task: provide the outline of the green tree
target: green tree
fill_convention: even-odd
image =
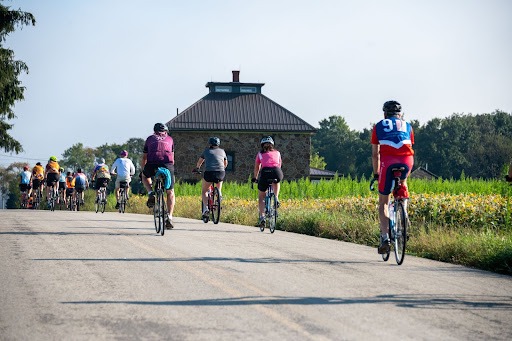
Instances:
[[[21,144],[15,139],[9,135],[8,131],[14,126],[7,121],[16,118],[13,109],[15,102],[23,100],[25,88],[21,84],[19,77],[22,72],[28,73],[28,67],[23,61],[15,60],[14,51],[4,48],[3,45],[9,33],[12,33],[17,27],[25,25],[35,25],[35,19],[32,14],[18,10],[12,10],[8,7],[0,4],[0,148],[7,152],[13,152],[18,153],[23,151]]]
[[[310,156],[310,167],[324,170],[327,164],[322,156],[320,156],[318,152],[312,152]]]
[[[82,143],[77,143],[63,152],[63,158],[61,161],[61,165],[65,168],[70,168],[75,172],[77,168],[81,168],[86,173],[91,171],[94,165],[95,156],[96,150],[87,146],[85,149]]]
[[[318,151],[319,156],[323,157],[326,163],[326,169],[333,171],[337,171],[339,174],[357,176],[367,172],[368,164],[371,168],[370,142],[369,137],[366,141],[366,132],[360,133],[349,128],[344,118],[340,116],[334,115],[319,122],[320,127],[312,139],[312,145],[315,151]]]

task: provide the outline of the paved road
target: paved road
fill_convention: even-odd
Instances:
[[[198,220],[175,218],[176,228],[163,236],[155,235],[151,216],[133,214],[2,210],[0,216],[0,340],[168,339],[176,340],[365,340],[388,338],[422,340],[512,340],[512,277],[407,256],[402,266],[382,261],[373,248],[279,231],[272,235],[253,227],[228,224],[205,224]]]

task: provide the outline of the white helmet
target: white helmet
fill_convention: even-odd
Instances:
[[[271,136],[269,136],[262,138],[262,139],[260,143],[262,146],[265,143],[269,143],[273,145],[274,145],[274,141]]]

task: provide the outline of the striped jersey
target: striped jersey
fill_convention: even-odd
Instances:
[[[390,156],[406,156],[415,155],[412,146],[414,143],[414,133],[411,124],[397,117],[390,117],[382,120],[374,126],[371,139],[371,144],[380,144],[380,154]]]

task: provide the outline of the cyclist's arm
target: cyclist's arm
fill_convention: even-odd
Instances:
[[[372,161],[373,173],[375,174],[379,174],[380,168],[379,170],[380,164],[380,155],[379,153],[380,149],[380,145],[376,144],[372,144]]]
[[[142,154],[141,162],[141,166],[143,170],[147,162],[147,152],[146,152]]]
[[[196,164],[196,168],[199,169],[200,169],[200,168],[204,162],[206,160],[202,157],[200,157],[197,162]]]
[[[254,175],[253,177],[257,179],[258,177],[259,171],[261,166],[262,165],[256,162],[255,164],[253,174],[254,172],[253,176]]]
[[[130,161],[130,176],[133,176],[135,173],[135,167],[133,163],[133,162]]]

